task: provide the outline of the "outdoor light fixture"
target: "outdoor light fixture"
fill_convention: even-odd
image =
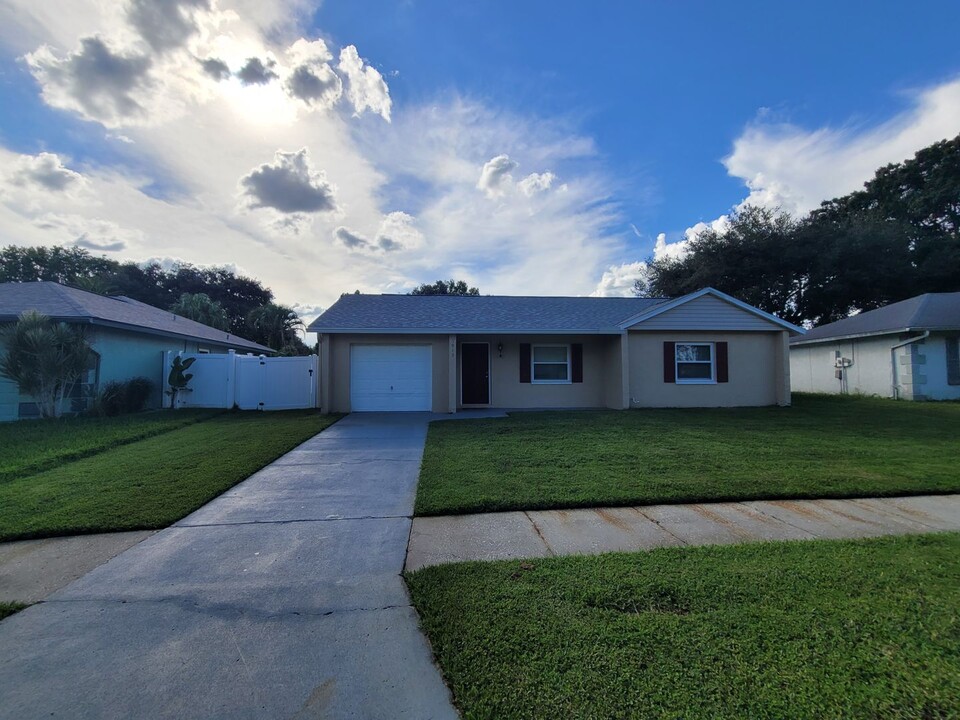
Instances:
[[[503,350],[503,346],[502,342],[499,342],[497,346],[498,354],[498,356],[502,358]]]

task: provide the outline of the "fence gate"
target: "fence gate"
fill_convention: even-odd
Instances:
[[[234,354],[180,354],[184,357],[194,357],[195,361],[189,370],[194,376],[189,383],[187,392],[180,392],[176,406],[198,408],[231,408],[236,406],[243,410],[279,410],[317,407],[318,359],[317,355],[294,357],[271,357]],[[174,354],[167,351],[164,355],[164,385]]]

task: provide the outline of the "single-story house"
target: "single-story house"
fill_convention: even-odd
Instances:
[[[925,294],[811,329],[803,336],[792,339],[790,349],[792,389],[796,391],[831,393],[854,393],[913,400],[941,400],[960,399],[960,292]]]
[[[789,338],[804,330],[712,288],[672,299],[571,297],[344,295],[307,328],[320,335],[321,405],[327,412],[374,411],[415,411],[454,412],[462,408],[596,408],[744,406],[785,405],[790,404]]]
[[[0,283],[0,324],[16,322],[20,315],[27,310],[36,310],[55,320],[85,326],[85,336],[94,349],[87,375],[75,388],[70,409],[79,410],[105,383],[143,376],[154,382],[155,390],[149,406],[161,406],[164,369],[162,357],[166,351],[193,353],[225,353],[231,350],[246,353],[273,353],[270,348],[123,296],[108,297],[49,281],[23,283]],[[31,398],[20,394],[17,383],[0,375],[0,421],[38,416],[37,408]]]

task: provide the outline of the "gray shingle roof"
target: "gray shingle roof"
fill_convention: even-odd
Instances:
[[[385,331],[414,332],[418,331],[464,333],[507,331],[537,332],[564,331],[619,333],[618,324],[667,300],[665,299],[571,297],[473,296],[429,296],[348,294],[344,296],[309,325],[308,331],[321,333],[354,331],[369,332]]]
[[[924,294],[850,317],[809,330],[805,335],[794,340],[794,344],[819,341],[842,337],[883,334],[912,330],[960,330],[960,292]]]
[[[237,336],[125,297],[108,297],[47,281],[23,283],[0,283],[0,322],[15,320],[25,310],[36,310],[54,319],[69,322],[80,322],[121,327],[157,334],[212,342],[245,351],[272,352],[269,348]]]

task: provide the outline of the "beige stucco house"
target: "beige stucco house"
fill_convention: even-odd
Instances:
[[[675,299],[570,297],[344,295],[307,328],[320,335],[321,405],[327,412],[376,411],[429,411],[451,413],[464,408],[596,408],[761,406],[790,404],[789,339],[804,330],[714,289],[709,288]]]

